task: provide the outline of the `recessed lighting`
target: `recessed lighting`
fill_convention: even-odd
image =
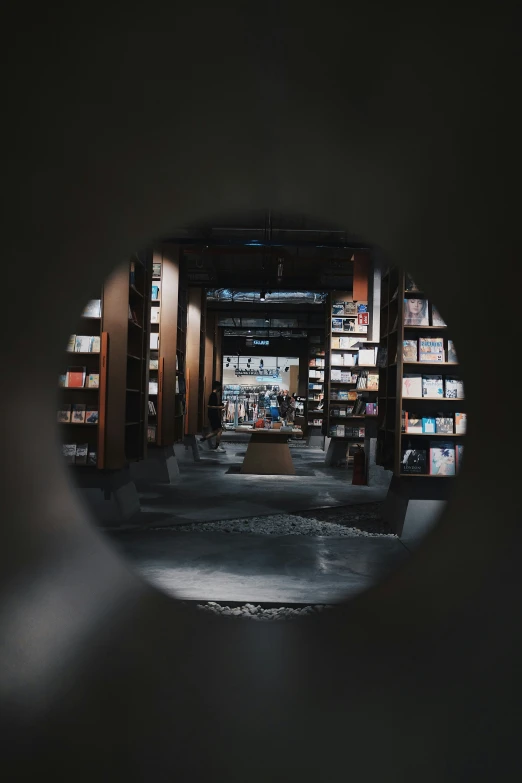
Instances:
[[[260,294],[260,301],[263,302],[266,300],[266,292],[264,291],[263,290]]]

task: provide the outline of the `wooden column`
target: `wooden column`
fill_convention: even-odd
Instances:
[[[126,464],[125,445],[126,398],[128,337],[129,283],[129,263],[125,262],[105,281],[103,295],[103,315],[102,330],[108,333],[108,355],[105,436],[105,469],[120,469]]]
[[[188,297],[187,328],[186,362],[187,372],[187,400],[186,433],[194,436],[198,431],[198,415],[199,385],[200,359],[201,342],[202,290],[198,288],[189,288]]]
[[[370,268],[370,259],[368,253],[359,252],[355,252],[354,257],[353,300],[361,302],[368,302],[368,284]]]
[[[214,372],[214,344],[215,336],[216,312],[207,313],[205,343],[205,352],[204,363],[205,369],[204,402],[205,408],[212,389],[212,384],[215,379]]]
[[[223,368],[222,343],[223,335],[223,327],[218,326],[219,314],[216,312],[215,321],[214,353],[214,379],[222,382]]]
[[[173,445],[175,441],[175,422],[176,362],[178,319],[179,263],[179,247],[174,245],[163,245],[162,251],[161,306],[160,323],[160,346],[159,355],[161,372],[159,394],[161,398],[161,431],[158,431],[158,445],[165,446]]]

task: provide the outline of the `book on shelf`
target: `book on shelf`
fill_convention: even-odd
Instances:
[[[58,379],[58,383],[60,387],[66,387],[67,383],[67,377],[66,373],[62,373],[64,374],[60,374]]]
[[[62,404],[60,410],[57,411],[57,421],[61,423],[67,423],[71,421],[71,404]]]
[[[149,359],[149,370],[158,370],[159,368],[159,359],[151,359],[153,358]]]
[[[357,312],[357,306],[355,302],[353,301],[346,301],[345,304],[345,315],[355,315]]]
[[[74,403],[72,406],[71,422],[76,423],[85,423],[86,413],[86,404],[80,404]]]
[[[379,346],[378,349],[377,358],[376,362],[378,367],[383,368],[387,366],[388,351],[386,346]]]
[[[86,384],[87,388],[99,388],[99,377],[100,377],[98,373],[91,373],[87,376],[87,380]]]
[[[436,434],[436,419],[433,417],[426,417],[426,416],[422,418],[422,433],[427,434]]]
[[[341,424],[338,424],[336,428],[336,436],[339,437],[345,437],[345,426]]]
[[[345,366],[355,366],[356,362],[356,357],[354,353],[345,353],[340,356],[341,357],[335,357],[337,361],[337,358],[342,359],[341,363]]]
[[[403,425],[404,427],[403,432],[407,433],[416,434],[422,434],[423,430],[423,423],[422,418],[413,413],[411,413],[408,411],[403,411]]]
[[[367,303],[362,302],[358,302],[360,303],[357,303],[357,313],[364,313],[368,312],[368,307]]]
[[[365,414],[368,416],[373,416],[377,415],[378,411],[378,407],[376,403],[371,402],[367,402],[365,406]]]
[[[159,283],[153,283],[151,289],[151,297],[152,301],[159,301],[160,297],[160,287]]]
[[[92,352],[92,336],[77,335],[75,339],[74,352],[84,353],[88,353]]]
[[[153,416],[157,415],[156,414],[156,410],[155,406],[154,401],[150,400],[148,400],[148,406],[149,414]]]
[[[418,362],[418,345],[417,340],[403,340],[403,363],[412,362]]]
[[[153,350],[159,350],[159,333],[157,332],[151,332],[150,335],[150,349]]]
[[[467,413],[455,412],[455,434],[465,434],[467,427]]]
[[[91,352],[96,353],[100,353],[101,347],[101,340],[100,336],[94,336],[92,338],[91,348]]]
[[[338,415],[341,417],[346,417],[347,415],[347,411],[346,407],[343,406],[338,409]]]
[[[423,386],[422,375],[418,374],[403,374],[403,384],[402,393],[403,397],[423,397],[422,390]]]
[[[356,389],[366,389],[367,387],[367,382],[368,376],[367,371],[363,370],[359,375],[356,384]]]
[[[363,365],[375,365],[377,348],[366,348],[362,349],[362,348],[358,350],[358,364]]]
[[[443,377],[440,375],[424,375],[422,378],[422,397],[433,398],[440,398],[444,396],[444,390]]]
[[[448,339],[448,349],[447,361],[450,363],[458,363],[458,359],[453,340]]]
[[[413,279],[409,273],[405,273],[405,291],[408,292],[419,292],[420,290],[413,280]]]
[[[332,331],[343,331],[343,323],[344,319],[342,318],[338,318],[334,317],[333,319],[332,317]]]
[[[427,454],[426,450],[408,448],[410,449],[403,449],[401,456],[401,474],[418,475],[427,474]]]
[[[341,374],[341,370],[339,369],[333,369],[332,367],[331,372],[331,381],[338,382],[340,382],[342,377]]]
[[[431,307],[432,312],[431,321],[431,325],[444,327],[447,326],[446,322],[442,318],[436,306],[432,304]]]
[[[149,395],[156,394],[158,393],[158,381],[156,380],[149,380]]]
[[[346,318],[342,319],[342,330],[345,332],[358,332],[357,325],[357,320],[354,316],[354,318]]]
[[[447,416],[438,416],[435,418],[436,426],[436,434],[454,434],[454,421],[453,417]]]
[[[88,302],[85,307],[83,311],[82,316],[86,318],[101,318],[101,299],[93,299]]]
[[[74,352],[75,350],[76,340],[76,336],[77,335],[73,334],[69,336],[69,337],[66,350],[68,351],[66,352]]]
[[[155,442],[156,440],[156,433],[157,429],[155,425],[149,425],[147,429],[147,438],[148,442]]]
[[[88,446],[87,442],[82,444],[77,444],[76,448],[75,457],[75,464],[83,465],[87,465],[88,451]]]
[[[464,445],[457,443],[455,449],[455,468],[457,474],[460,471],[463,457]]]
[[[98,423],[99,419],[99,413],[97,408],[88,406],[86,409],[85,419],[85,423],[93,425]]]
[[[455,447],[452,442],[440,441],[430,441],[430,475],[450,476],[455,475],[456,471],[455,466]]]
[[[345,302],[343,301],[333,301],[332,306],[332,315],[335,316],[344,316],[345,314]]]
[[[444,362],[445,358],[444,345],[444,339],[437,337],[419,337],[419,362]]]
[[[88,452],[87,464],[92,466],[96,466],[97,464],[97,452],[94,450],[92,450]]]
[[[150,319],[150,323],[153,324],[159,324],[160,322],[160,313],[161,307],[157,306],[159,307],[151,307],[150,313],[151,313]]]
[[[453,399],[464,399],[464,385],[462,380],[452,377],[445,377],[444,383],[445,397]]]
[[[330,411],[330,413],[332,417],[336,417],[340,415],[340,408],[336,407],[332,407]]]
[[[424,299],[410,298],[404,298],[404,325],[409,326],[416,326],[429,325],[428,300]]]
[[[75,460],[76,452],[76,443],[71,444],[62,444],[62,453],[65,458],[66,463],[70,464],[74,464]]]
[[[66,375],[66,384],[65,384],[67,388],[84,388],[85,384],[86,376],[86,367],[68,367]]]
[[[341,336],[337,338],[338,340],[338,350],[348,350],[352,348],[358,348],[360,343],[365,342],[366,338]]]
[[[378,391],[379,387],[379,373],[368,372],[367,381],[367,385],[366,387],[368,391]]]
[[[152,277],[157,279],[161,278],[161,262],[153,262],[152,267]]]

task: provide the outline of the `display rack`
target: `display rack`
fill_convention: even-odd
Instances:
[[[182,441],[185,433],[186,387],[186,352],[187,330],[188,289],[184,265],[181,262],[179,280],[179,287],[177,329],[176,374],[175,420],[175,440],[178,442]]]
[[[369,319],[368,302],[354,301],[352,292],[335,292],[330,295],[327,316],[328,349],[326,353],[325,414],[323,429],[324,434],[336,441],[346,441],[349,456],[350,444],[364,441],[368,434],[366,430],[366,420],[376,421],[377,417],[379,384],[376,364],[377,348],[367,342]]]
[[[124,446],[126,461],[132,462],[144,459],[146,455],[147,427],[147,410],[146,406],[148,375],[148,349],[150,310],[150,258],[145,254],[141,257],[137,255],[130,261],[128,293],[128,321],[125,419],[125,441]]]
[[[154,252],[151,282],[150,313],[149,363],[147,422],[147,440],[149,445],[158,445],[158,434],[161,430],[162,407],[161,407],[162,397],[159,393],[160,375],[160,360],[161,317],[162,264],[162,255]]]
[[[308,388],[306,412],[306,416],[308,431],[310,435],[320,435],[322,430],[324,416],[327,415],[325,411],[325,375],[326,355],[324,341],[324,335],[316,335],[314,342],[310,339],[308,358]]]
[[[75,334],[71,336],[67,350],[64,374],[60,376],[60,390],[57,419],[60,426],[63,451],[67,463],[81,469],[88,467],[100,469],[104,467],[105,451],[104,447],[105,439],[108,345],[108,335],[102,329],[103,296],[91,301],[78,321]]]
[[[418,478],[450,478],[458,473],[462,457],[466,423],[465,405],[462,383],[458,377],[459,366],[448,328],[441,320],[436,309],[416,287],[411,276],[393,266],[383,275],[381,301],[381,338],[378,358],[380,387],[377,450],[377,462],[396,476]],[[411,317],[411,299],[424,303],[418,315]],[[421,339],[429,342],[421,347]]]

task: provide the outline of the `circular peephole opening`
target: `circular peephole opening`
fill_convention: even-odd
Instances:
[[[466,421],[464,390],[451,329],[430,296],[406,270],[388,264],[380,250],[342,231],[306,218],[269,213],[179,228],[117,266],[100,290],[92,292],[69,340],[60,377],[58,416],[64,459],[93,518],[145,579],[173,596],[210,612],[260,619],[292,618],[324,610],[373,586],[404,563],[443,511],[462,463]]]

